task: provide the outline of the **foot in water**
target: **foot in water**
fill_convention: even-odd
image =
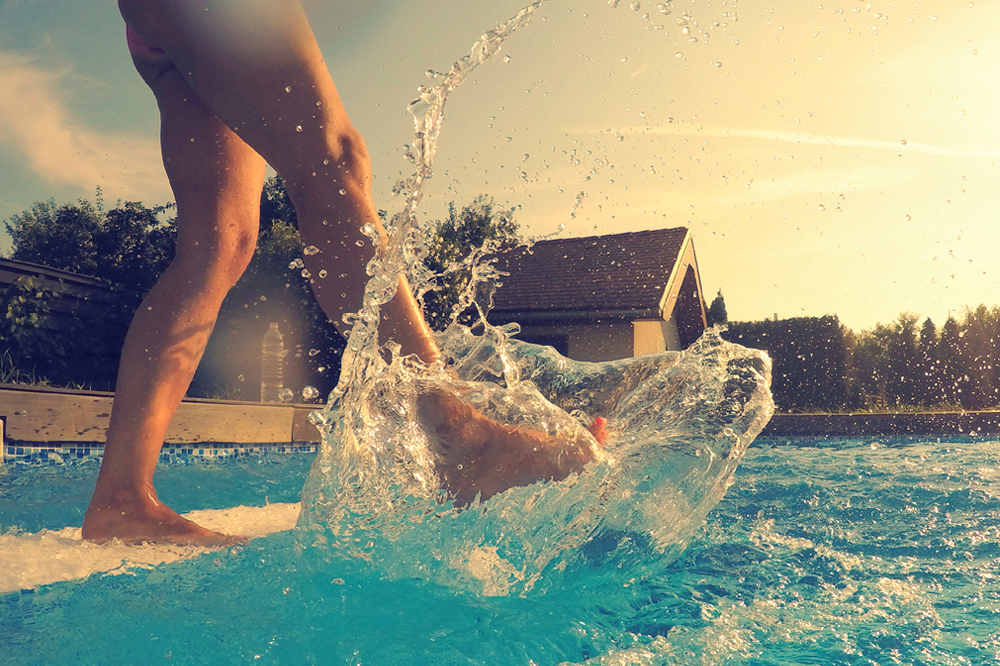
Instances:
[[[442,390],[429,390],[417,396],[417,418],[427,434],[431,448],[437,457],[437,470],[443,485],[455,499],[456,504],[467,505],[478,495],[482,501],[512,487],[528,485],[540,480],[560,480],[579,470],[594,457],[594,443],[603,444],[606,437],[604,419],[597,419],[590,429],[593,439],[584,435],[561,438],[540,432],[502,424],[489,418],[463,402],[455,394]]]
[[[206,547],[222,547],[241,544],[247,541],[245,537],[227,535],[208,530],[181,516],[158,500],[151,484],[144,494],[123,493],[115,497],[104,499],[95,497],[87,510],[83,524],[82,535],[85,540],[97,543],[104,543],[117,539],[127,544],[160,543]]]

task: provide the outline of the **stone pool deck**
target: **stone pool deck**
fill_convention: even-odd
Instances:
[[[18,445],[49,445],[100,444],[105,440],[114,393],[52,389],[0,383],[0,442],[7,448]],[[196,399],[186,399],[179,408],[168,432],[166,443],[173,445],[228,445],[284,446],[319,442],[319,432],[308,420],[309,414],[321,405],[283,404]]]
[[[823,436],[836,437],[954,435],[988,436],[1000,434],[1000,412],[931,412],[864,414],[775,414],[761,435],[767,437]]]

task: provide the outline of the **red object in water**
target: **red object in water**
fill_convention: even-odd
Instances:
[[[607,421],[604,417],[597,416],[591,425],[588,429],[601,446],[606,445],[609,434],[606,430]]]

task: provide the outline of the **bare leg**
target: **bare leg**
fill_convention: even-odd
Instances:
[[[368,224],[386,239],[370,195],[371,173],[366,147],[348,119],[300,6],[294,1],[252,0],[120,0],[120,8],[134,34],[158,48],[144,55],[134,50],[137,68],[156,96],[163,117],[162,140],[164,162],[176,197],[182,233],[177,258],[145,301],[131,328],[123,354],[116,399],[101,472],[84,524],[85,539],[165,540],[218,546],[231,540],[190,523],[159,502],[151,482],[165,432],[200,360],[223,298],[245,267],[253,251],[265,159],[285,180],[297,212],[302,240],[321,251],[305,258],[313,275],[328,274],[312,285],[322,307],[335,323],[361,306],[371,244],[362,230]],[[542,435],[498,425],[453,399],[429,397],[428,424],[446,447],[467,447],[478,460],[521,464],[516,473],[490,476],[488,494],[541,478],[562,478],[546,460],[523,454],[526,446],[549,445]],[[440,356],[404,278],[398,295],[383,307],[382,337],[399,343],[404,354],[415,354],[427,364]],[[475,481],[488,478],[451,474],[442,465],[442,476],[474,492]],[[590,455],[568,456],[581,466]],[[503,452],[504,441],[521,453]]]
[[[163,159],[177,200],[178,240],[175,259],[144,300],[130,327],[122,355],[115,401],[97,486],[83,524],[83,537],[97,542],[115,537],[128,541],[167,541],[219,546],[233,539],[204,529],[184,519],[159,501],[152,483],[155,466],[169,423],[190,383],[212,331],[223,298],[242,273],[253,253],[259,220],[259,196],[264,176],[264,161],[203,106],[175,70],[168,70],[153,82],[161,113]]]
[[[126,22],[143,38],[161,48],[200,100],[270,164],[285,181],[298,217],[303,243],[317,247],[320,253],[303,258],[315,279],[312,287],[320,304],[333,322],[340,324],[343,314],[357,311],[362,304],[365,268],[373,253],[370,239],[361,231],[367,224],[386,237],[370,194],[371,170],[365,143],[350,123],[299,2],[264,0],[119,0]],[[380,327],[383,340],[394,339],[405,354],[416,354],[423,362],[432,363],[440,356],[427,326],[404,280],[396,298],[383,308],[384,325]],[[317,277],[325,269],[326,279]]]

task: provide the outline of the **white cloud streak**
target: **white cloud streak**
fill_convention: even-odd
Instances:
[[[28,58],[0,51],[0,141],[10,144],[23,153],[28,168],[51,184],[76,186],[89,193],[99,184],[107,195],[136,199],[145,196],[168,197],[169,190],[160,162],[158,141],[154,138],[118,132],[99,131],[87,126],[73,115],[59,87],[68,74],[40,69]]]
[[[616,131],[623,135],[647,135],[654,134],[768,141],[805,145],[812,145],[842,148],[867,148],[900,152],[912,152],[947,157],[971,159],[1000,159],[1000,147],[952,144],[934,144],[902,139],[895,141],[875,140],[856,137],[814,134],[774,130],[766,130],[750,128],[738,128],[673,123],[652,127],[629,127],[610,129],[574,129],[589,134],[605,134]]]

